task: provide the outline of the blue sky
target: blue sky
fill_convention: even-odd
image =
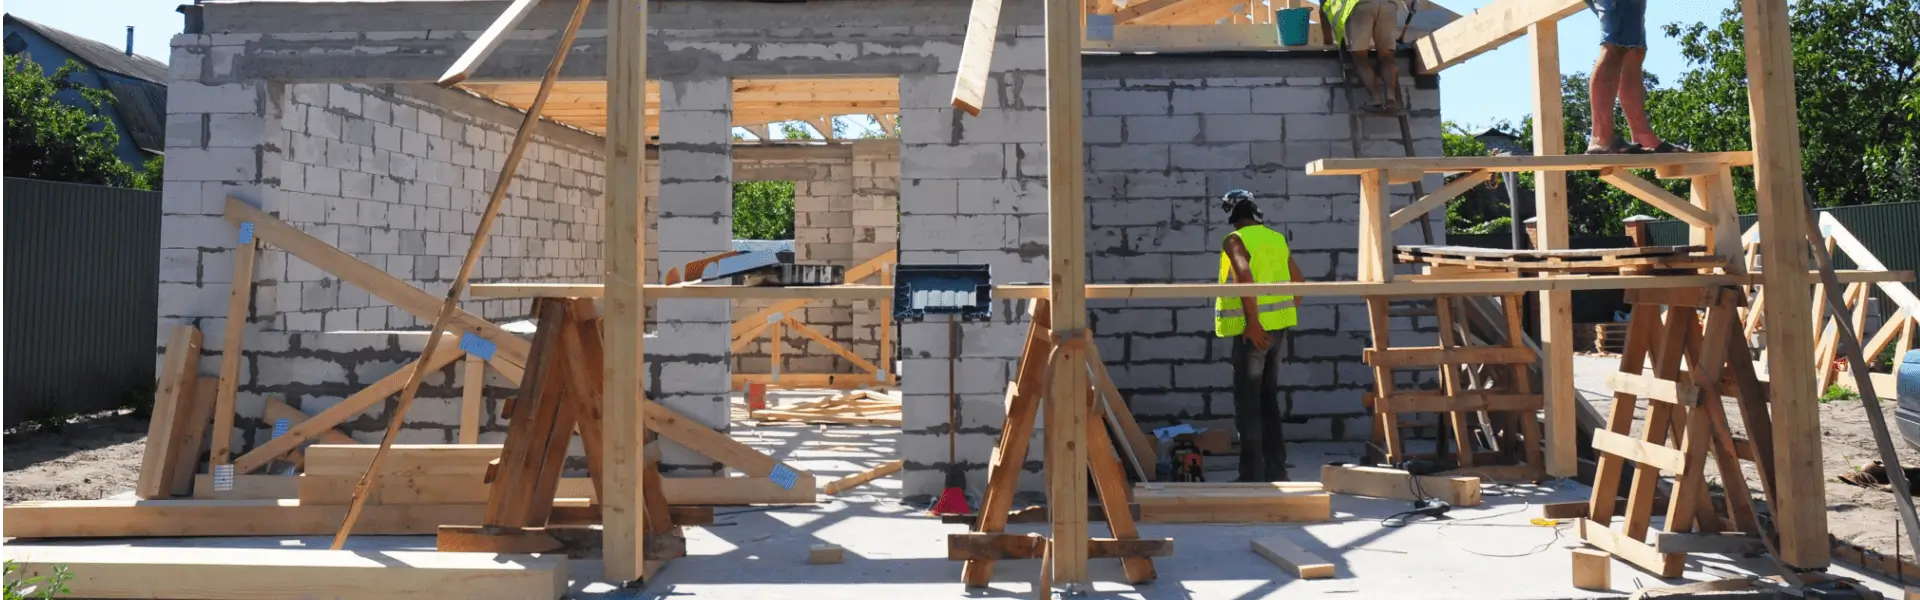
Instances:
[[[123,43],[126,25],[136,25],[136,52],[167,62],[171,37],[181,31],[184,17],[173,10],[177,2],[162,0],[12,0],[5,9],[14,15],[118,46]],[[1487,125],[1498,119],[1516,120],[1531,111],[1528,53],[1524,44],[1515,42],[1443,72],[1442,111],[1446,119],[1472,126]],[[1738,0],[1649,0],[1648,19],[1651,48],[1646,68],[1666,81],[1673,82],[1687,68],[1678,53],[1677,43],[1661,35],[1659,26],[1672,22],[1717,22],[1721,10],[1734,6]],[[1598,54],[1599,24],[1591,12],[1583,11],[1560,23],[1562,69],[1564,73],[1588,72]],[[1437,0],[1455,12],[1466,15],[1494,0]]]

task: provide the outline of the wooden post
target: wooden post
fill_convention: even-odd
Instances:
[[[606,263],[603,335],[605,341],[603,418],[606,449],[603,467],[603,559],[606,578],[624,583],[644,577],[644,433],[643,394],[645,305],[643,267],[646,256],[646,217],[642,191],[645,143],[647,0],[612,2],[608,10],[607,141],[604,258]]]
[[[893,327],[892,313],[894,307],[890,296],[878,302],[880,317],[878,368],[875,373],[875,386],[890,387],[894,379],[893,352],[891,335]],[[893,273],[896,263],[889,263],[882,265],[880,272],[880,285],[891,286],[893,282]]]
[[[481,415],[484,405],[485,360],[478,356],[469,354],[465,362],[462,394],[461,415],[458,433],[459,444],[476,444],[480,426]]]
[[[1050,272],[1051,332],[1057,343],[1069,346],[1052,366],[1055,375],[1046,398],[1045,457],[1052,536],[1053,582],[1088,585],[1087,459],[1087,406],[1083,397],[1089,381],[1083,351],[1073,347],[1061,335],[1079,336],[1088,324],[1085,300],[1085,232],[1082,122],[1083,116],[1081,67],[1082,15],[1079,0],[1045,0],[1046,39]]]
[[[1547,429],[1545,433],[1545,469],[1549,476],[1572,477],[1578,472],[1576,396],[1573,374],[1574,345],[1571,309],[1571,291],[1541,292],[1540,339],[1545,358],[1542,367]],[[1529,32],[1534,80],[1534,153],[1538,156],[1563,155],[1566,147],[1561,88],[1561,78],[1557,21],[1547,20],[1531,25]],[[1537,247],[1541,249],[1570,249],[1566,180],[1564,172],[1538,171],[1536,177]]]
[[[781,373],[783,325],[785,318],[772,323],[769,334],[770,348],[770,386],[778,387]]]
[[[1360,234],[1358,253],[1359,260],[1358,277],[1361,281],[1379,282],[1390,281],[1392,277],[1393,252],[1392,233],[1389,229],[1389,183],[1385,171],[1370,171],[1361,175],[1360,203],[1358,211]]]
[[[211,438],[209,466],[229,464],[231,460],[231,444],[237,388],[242,350],[249,310],[255,258],[258,247],[258,238],[249,234],[246,241],[237,245],[228,304],[226,329],[223,339],[221,366]],[[197,453],[198,448],[186,450]]]
[[[1804,204],[1802,162],[1787,4],[1786,0],[1742,0],[1759,220],[1761,243],[1768,251],[1762,282],[1771,291],[1766,326],[1776,476],[1779,503],[1772,506],[1780,538],[1779,558],[1796,569],[1819,569],[1830,565],[1818,398],[1813,372],[1805,367],[1812,362],[1813,332],[1807,317],[1814,311],[1805,292],[1811,282],[1805,248],[1810,207]]]

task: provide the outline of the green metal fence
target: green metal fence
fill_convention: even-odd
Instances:
[[[1829,208],[1818,211],[1829,214],[1852,233],[1868,250],[1891,270],[1920,271],[1920,202],[1905,202]],[[1648,223],[1649,243],[1656,245],[1683,245],[1689,240],[1687,223],[1675,220]],[[1836,251],[1836,267],[1843,269],[1857,268],[1856,264]],[[1755,215],[1742,215],[1740,226],[1743,232],[1758,221]],[[1915,282],[1907,282],[1908,287],[1920,292]],[[1890,307],[1890,303],[1882,299],[1881,306]],[[1873,296],[1880,299],[1883,293],[1876,291]]]
[[[151,395],[154,383],[160,234],[161,195],[157,192],[12,178],[4,178],[4,423],[10,427],[23,421],[113,408],[140,394]]]

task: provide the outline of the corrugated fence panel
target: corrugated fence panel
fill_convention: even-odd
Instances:
[[[9,428],[23,421],[73,413],[86,413],[119,406],[137,394],[151,395],[154,384],[161,193],[127,189],[12,178],[4,179],[4,422]]]

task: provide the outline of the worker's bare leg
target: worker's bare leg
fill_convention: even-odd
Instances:
[[[1369,96],[1370,102],[1369,106],[1377,106],[1383,104],[1380,84],[1377,80],[1377,75],[1369,54],[1363,48],[1349,53],[1355,64],[1355,68]],[[1349,37],[1350,42],[1359,42]]]
[[[1610,145],[1616,134],[1614,115],[1616,102],[1619,97],[1621,82],[1621,66],[1624,61],[1625,48],[1612,45],[1602,45],[1600,55],[1590,80],[1590,105],[1593,124],[1590,145],[1604,147]]]
[[[1373,6],[1376,12],[1373,21],[1371,35],[1380,70],[1381,79],[1386,89],[1385,104],[1388,108],[1398,108],[1405,105],[1398,79],[1398,68],[1395,52],[1397,48],[1398,2],[1388,1],[1376,1]]]
[[[1619,70],[1618,93],[1621,109],[1625,116],[1634,142],[1648,149],[1657,148],[1662,141],[1652,129],[1647,111],[1647,93],[1643,65],[1647,50],[1641,47],[1621,48],[1621,64]]]

